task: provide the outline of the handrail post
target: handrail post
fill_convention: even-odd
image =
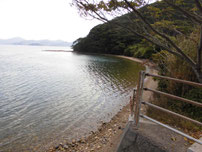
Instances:
[[[130,96],[130,105],[131,113],[131,117],[133,120],[134,121],[133,117],[134,119],[134,110],[135,106],[136,92],[138,90],[134,89],[133,92],[132,99]]]
[[[144,85],[145,73],[144,71],[140,71],[139,74],[139,79],[137,87],[137,96],[135,100],[135,113],[134,117],[135,127],[138,128],[140,114],[141,106],[142,97]]]

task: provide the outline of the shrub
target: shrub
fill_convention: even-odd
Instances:
[[[191,67],[184,61],[180,59],[173,55],[169,54],[165,51],[162,51],[152,56],[154,62],[158,64],[159,70],[159,74],[180,79],[197,82],[198,81]],[[158,90],[179,96],[202,103],[202,89],[196,88],[189,85],[184,84],[175,82],[173,81],[169,81],[161,79],[159,79],[158,82]],[[169,99],[160,97],[159,96],[155,96],[155,98],[152,102],[155,104],[170,110],[200,121],[202,121],[202,112],[201,108],[184,102]],[[196,52],[197,48],[196,47],[195,42],[198,42],[199,36],[199,28],[198,28],[190,35],[189,39],[182,36],[176,38],[176,42],[180,48],[181,48],[186,51],[184,53],[189,55],[193,60],[196,60]],[[170,115],[166,116],[167,119],[169,117],[168,121],[174,123],[180,127],[189,128],[190,130],[190,126],[194,126],[189,124],[184,121],[176,121],[177,119]],[[151,116],[160,120],[165,119],[159,117],[163,117],[165,115],[159,116],[159,111],[155,111],[150,108],[149,107],[148,114]]]

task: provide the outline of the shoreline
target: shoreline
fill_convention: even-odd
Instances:
[[[87,152],[91,151],[102,152],[110,151],[111,152],[116,151],[119,141],[125,127],[126,127],[130,113],[130,107],[129,98],[128,100],[128,104],[121,109],[120,110],[116,115],[114,115],[110,121],[106,123],[105,122],[96,130],[98,131],[92,132],[89,136],[82,138],[82,137],[78,140],[73,140],[70,142],[65,143],[61,143],[58,145],[49,149],[48,152],[64,151],[69,152],[78,152],[76,151],[83,152]],[[158,72],[154,69],[155,65],[148,60],[143,60],[131,57],[124,56],[118,55],[111,55],[113,56],[122,58],[130,60],[136,62],[140,63],[145,66],[147,72],[149,72],[155,74]],[[157,82],[153,82],[155,81],[150,77],[146,80],[145,85],[148,87],[152,88],[156,88],[157,86]],[[148,92],[144,95],[145,99],[145,100],[149,100],[152,96],[152,93]],[[147,110],[144,107],[140,110],[145,111]]]

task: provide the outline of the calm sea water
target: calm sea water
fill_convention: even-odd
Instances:
[[[0,151],[12,151],[16,152],[27,151],[43,151],[47,148],[57,143],[87,135],[91,131],[95,130],[104,121],[108,121],[125,105],[129,102],[129,96],[132,92],[132,88],[136,85],[138,71],[144,68],[140,65],[128,60],[119,58],[99,55],[87,55],[70,52],[54,52],[42,51],[47,49],[70,50],[67,48],[63,48],[24,46],[2,46],[0,48]]]

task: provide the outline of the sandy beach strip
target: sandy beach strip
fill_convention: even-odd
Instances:
[[[61,151],[72,152],[115,152],[124,129],[126,127],[130,113],[130,109],[129,100],[128,98],[128,103],[129,104],[124,107],[112,118],[110,122],[104,123],[100,126],[96,132],[91,132],[91,134],[87,137],[81,137],[81,139],[77,140],[73,140],[70,142],[65,143],[61,143],[58,145],[54,147],[50,148],[48,152],[57,152]],[[123,56],[115,55],[119,57],[131,60],[142,64],[145,65],[148,70],[149,73],[157,74],[157,72],[154,68],[155,65],[147,60],[141,60],[136,58]],[[150,77],[149,76],[145,83],[145,86],[154,89],[157,87],[157,82],[156,82]],[[145,92],[144,95],[143,99],[149,101],[152,96],[153,95],[149,92]],[[146,110],[144,107],[140,110],[144,111]]]

